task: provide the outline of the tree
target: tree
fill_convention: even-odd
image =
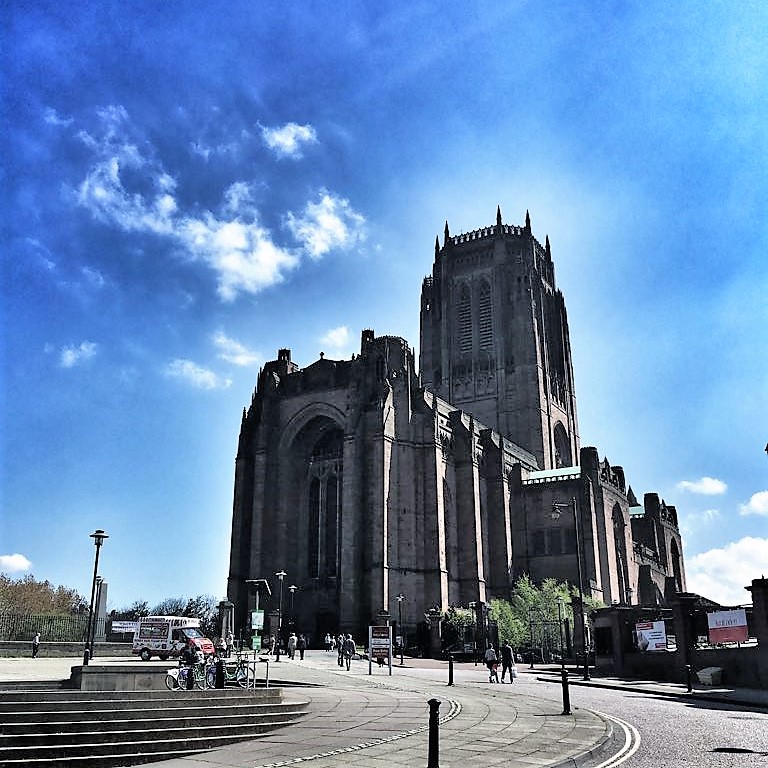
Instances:
[[[183,597],[178,597],[174,598],[167,598],[156,605],[151,611],[151,615],[160,616],[182,616],[186,615],[184,612],[188,602],[187,598]]]
[[[181,616],[200,619],[201,625],[201,632],[205,635],[212,638],[218,634],[218,604],[215,597],[208,595],[199,595],[193,598],[179,597],[167,598],[156,605],[152,611],[152,615]]]
[[[474,614],[472,610],[453,606],[450,606],[443,617],[442,629],[443,635],[442,642],[444,646],[448,646],[464,641],[467,634],[467,628],[474,626]]]
[[[74,589],[62,586],[56,586],[48,581],[37,581],[31,573],[15,581],[4,574],[0,574],[0,610],[4,613],[26,615],[72,615],[81,613],[88,608],[88,602]]]
[[[129,607],[111,611],[110,616],[111,620],[135,621],[142,617],[150,614],[147,601],[136,601],[129,606]]]

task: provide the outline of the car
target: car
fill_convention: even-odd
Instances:
[[[458,642],[451,645],[442,650],[442,657],[446,659],[453,658],[454,661],[474,661],[476,657],[476,649],[473,643]]]

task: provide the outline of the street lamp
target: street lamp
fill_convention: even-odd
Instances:
[[[580,601],[580,620],[582,640],[582,648],[584,656],[584,680],[590,680],[588,661],[584,595],[581,546],[579,532],[579,525],[576,496],[573,496],[570,503],[559,503],[553,501],[551,517],[555,520],[560,518],[560,509],[566,509],[570,508],[572,510],[575,532],[579,595]]]
[[[280,662],[280,648],[281,636],[282,614],[283,588],[283,583],[284,579],[287,574],[284,570],[274,573],[278,578],[280,583],[278,617],[277,636],[276,649],[276,662]]]
[[[291,584],[288,588],[291,595],[290,602],[290,612],[289,623],[295,626],[294,601],[294,597],[295,593],[298,589],[298,586]]]
[[[558,614],[559,637],[560,649],[561,669],[565,670],[564,653],[563,630],[563,615],[564,602],[562,597],[558,596],[557,600]]]
[[[534,608],[529,606],[529,623],[530,645],[530,664],[529,668],[534,670],[534,638],[533,631],[534,621],[533,623],[534,615]]]
[[[405,637],[402,626],[402,602],[407,598],[403,593],[399,593],[396,597],[398,604],[398,631],[400,635],[400,665],[404,665],[403,652]]]
[[[472,611],[473,615],[473,638],[474,660],[476,667],[478,663],[477,633],[477,618],[476,605],[477,605],[475,601],[471,601],[467,604]]]
[[[103,529],[97,529],[90,536],[94,541],[96,549],[90,602],[89,617],[86,638],[86,647],[84,651],[83,665],[88,665],[93,652],[93,643],[92,634],[95,630],[94,623],[94,602],[95,598],[100,547],[108,536]]]

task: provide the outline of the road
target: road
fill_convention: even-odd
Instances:
[[[693,700],[686,700],[626,691],[574,686],[570,687],[571,707],[585,707],[620,719],[636,730],[637,736],[629,728],[630,738],[638,743],[630,745],[637,750],[624,759],[595,761],[590,765],[606,768],[620,765],[629,768],[768,768],[768,712]],[[522,675],[517,684],[520,691],[543,698],[562,701],[561,684],[536,681],[532,675]]]

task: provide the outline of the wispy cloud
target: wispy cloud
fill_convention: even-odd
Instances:
[[[298,159],[302,157],[302,145],[317,143],[317,137],[315,129],[310,125],[300,125],[294,122],[290,122],[281,127],[275,128],[260,126],[263,138],[267,146],[276,153],[278,157],[287,157],[293,159]]]
[[[60,355],[60,365],[64,368],[71,368],[94,357],[99,349],[96,343],[88,341],[84,341],[76,346],[67,346],[62,349]]]
[[[319,339],[320,343],[336,350],[344,350],[348,346],[350,336],[349,331],[347,326],[339,326],[339,327],[331,329]]]
[[[218,356],[225,361],[238,366],[248,366],[253,365],[260,360],[260,355],[249,349],[241,343],[227,336],[222,332],[216,332],[213,337],[213,341],[215,345],[219,350]]]
[[[726,483],[718,479],[705,476],[695,481],[682,481],[676,484],[678,489],[696,494],[705,495],[721,495],[725,493],[727,489]]]
[[[768,549],[768,538],[746,537],[720,548],[712,549],[686,559],[686,578],[688,591],[700,594],[724,605],[737,605],[751,602],[750,594],[744,588],[766,571],[766,553]]]
[[[29,571],[32,566],[31,561],[23,555],[15,552],[14,554],[0,555],[0,572],[8,574]]]
[[[196,260],[204,261],[217,275],[219,296],[226,301],[231,301],[241,292],[256,293],[283,280],[286,273],[299,265],[298,255],[275,244],[269,230],[260,225],[258,211],[253,202],[252,186],[244,182],[236,182],[225,191],[221,212],[208,211],[192,216],[180,211],[176,195],[176,180],[165,172],[157,160],[142,155],[136,145],[126,138],[131,128],[126,111],[118,106],[99,111],[104,133],[98,138],[82,130],[79,134],[81,141],[94,151],[98,159],[76,191],[77,202],[99,220],[128,232],[146,232],[169,238]],[[129,190],[127,180],[129,176],[134,182]]]
[[[286,225],[312,259],[318,259],[334,248],[347,249],[366,240],[365,217],[353,210],[348,200],[334,195],[326,190],[320,190],[318,202],[308,202],[300,216],[289,212],[286,217]]]
[[[51,108],[47,108],[43,114],[43,118],[46,123],[50,125],[66,127],[72,123],[72,118],[64,118],[60,117],[55,109]]]
[[[751,515],[768,516],[768,491],[761,491],[752,495],[750,499],[747,503],[740,506],[740,515],[744,516]],[[768,554],[765,559],[768,561]]]
[[[232,385],[231,379],[225,378],[208,369],[202,367],[190,360],[178,358],[171,361],[166,368],[166,375],[183,380],[196,388],[208,390],[219,389],[225,389]]]

